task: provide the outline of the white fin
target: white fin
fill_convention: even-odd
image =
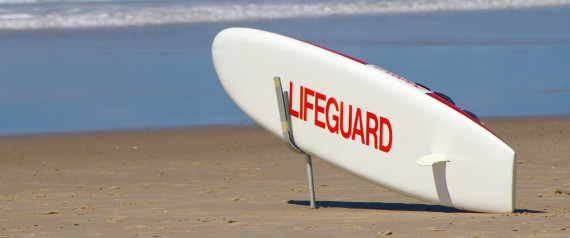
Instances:
[[[423,156],[417,160],[417,164],[423,166],[431,166],[437,163],[445,162],[449,162],[443,155],[437,154],[428,154],[430,155]]]

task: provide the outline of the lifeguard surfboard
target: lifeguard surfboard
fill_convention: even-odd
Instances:
[[[249,28],[230,28],[220,32],[215,38],[212,47],[213,62],[220,81],[227,93],[240,109],[261,126],[277,136],[282,137],[283,132],[274,78],[279,77],[286,97],[295,144],[306,153],[317,156],[359,177],[379,185],[412,197],[456,208],[487,212],[513,212],[515,200],[515,152],[499,138],[470,115],[435,93],[422,86],[381,68],[323,47],[281,35]]]

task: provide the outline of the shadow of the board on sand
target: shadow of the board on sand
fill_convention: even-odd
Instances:
[[[547,213],[544,211],[531,210],[527,209],[514,209],[516,210],[512,213],[522,213],[520,214],[527,213]]]
[[[358,202],[336,201],[316,201],[317,207],[326,208],[344,208],[361,209],[380,210],[403,211],[420,211],[431,212],[454,213],[478,213],[478,212],[463,210],[455,208],[438,205],[428,204],[393,203],[371,202]],[[310,202],[307,200],[289,200],[287,203],[295,205],[309,206]],[[526,209],[516,209],[513,213],[543,213],[543,211],[530,210]]]
[[[475,212],[437,205],[425,204],[392,203],[372,202],[359,202],[337,201],[316,201],[317,208],[345,208],[360,209],[381,210],[404,211],[426,211],[433,212],[456,213],[478,213]],[[308,206],[311,204],[308,200],[289,200],[288,203],[290,204]]]

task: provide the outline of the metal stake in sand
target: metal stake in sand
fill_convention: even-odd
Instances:
[[[306,155],[306,160],[308,181],[309,185],[310,205],[311,208],[316,208],[314,186],[312,168],[312,159],[311,155],[306,153],[299,148],[295,143],[292,131],[291,120],[289,109],[289,105],[288,98],[288,92],[283,92],[280,77],[274,77],[275,88],[279,110],[283,135],[284,140],[290,149],[297,153],[304,154]]]
[[[310,154],[306,154],[306,158],[307,172],[309,188],[310,202],[310,207],[312,208],[316,208],[315,196],[313,179],[312,164],[312,159]]]

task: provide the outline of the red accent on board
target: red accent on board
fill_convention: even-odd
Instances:
[[[347,55],[339,52],[322,46],[309,42],[301,40],[299,41],[301,41],[312,45],[323,49],[328,51],[339,55],[357,62],[363,64],[363,65],[367,65],[370,64],[366,62],[361,60]]]
[[[448,101],[434,93],[425,93],[428,95],[444,104],[458,112],[470,119],[491,133],[499,138],[496,134],[495,134],[488,128],[482,124],[470,115],[461,109],[457,107]]]
[[[473,121],[500,139],[500,138],[488,128],[472,117],[464,111],[435,94],[433,93],[428,93],[426,94],[441,102],[460,113]],[[336,54],[344,57],[364,65],[370,65],[369,63],[359,59],[350,56],[328,48],[326,47],[309,42],[297,39],[298,40],[306,43],[320,48]],[[403,80],[411,84],[417,88],[422,87],[406,79],[388,71],[384,70],[388,74],[389,74],[398,79]],[[391,128],[390,124],[387,124],[390,131],[390,138],[389,145],[384,148],[389,150],[391,146]],[[342,123],[339,126],[341,130],[341,134],[344,136],[342,128]],[[342,108],[343,104],[341,101],[341,116],[342,114]],[[349,127],[349,135],[351,129],[354,129]],[[382,151],[382,145],[380,145],[381,149]],[[381,131],[381,126],[379,126],[379,127]],[[354,135],[352,139],[354,140]],[[342,122],[342,115],[341,120]],[[303,114],[303,112],[300,113]],[[327,120],[328,123],[328,117]],[[306,116],[305,119],[306,121]]]

